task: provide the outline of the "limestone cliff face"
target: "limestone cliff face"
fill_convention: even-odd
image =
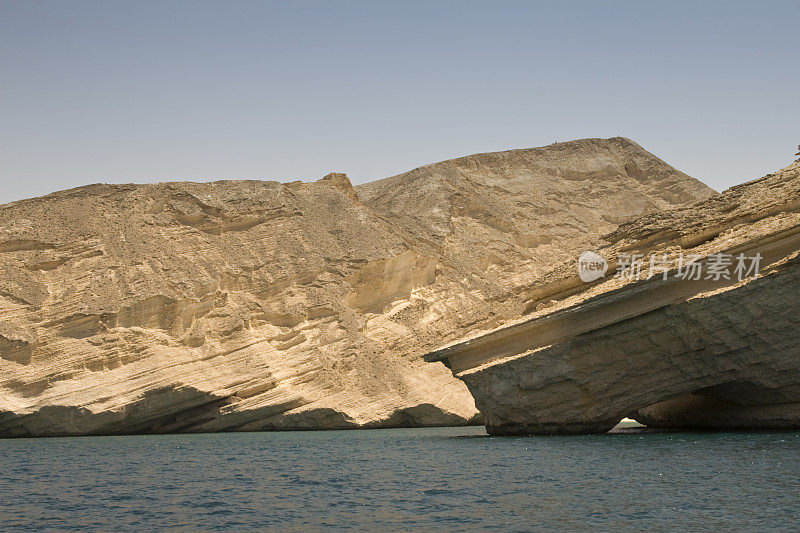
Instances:
[[[428,360],[444,360],[469,387],[491,433],[504,434],[605,432],[627,415],[656,428],[729,429],[800,428],[800,364],[796,318],[800,310],[800,163],[794,163],[781,171],[731,189],[705,201],[668,212],[650,214],[622,226],[605,236],[598,252],[611,260],[625,254],[665,257],[675,266],[678,256],[695,257],[706,267],[714,254],[761,256],[760,270],[748,272],[740,281],[732,264],[728,275],[685,279],[674,269],[648,278],[649,263],[642,264],[642,280],[604,279],[587,285],[578,278],[575,261],[555,269],[541,280],[536,295],[552,303],[533,315],[428,354]]]
[[[632,216],[683,205],[716,194],[625,139],[575,141],[538,149],[478,155],[431,165],[400,176],[353,188],[343,174],[332,174],[315,183],[244,181],[142,185],[92,185],[0,207],[0,436],[97,434],[143,432],[346,428],[464,424],[477,413],[465,385],[440,366],[423,364],[420,355],[446,342],[496,326],[525,312],[531,305],[530,287],[548,270]]]

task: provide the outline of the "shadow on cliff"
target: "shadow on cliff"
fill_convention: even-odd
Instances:
[[[331,408],[303,408],[304,404],[300,399],[247,410],[236,410],[235,405],[240,399],[233,396],[218,396],[187,386],[157,388],[146,392],[137,400],[123,406],[118,410],[95,412],[86,407],[72,406],[44,406],[28,414],[0,411],[0,438],[27,437],[52,437],[94,435],[118,435],[255,431],[331,430],[459,426],[482,423],[473,417],[469,420],[431,404],[423,404],[397,410],[384,419],[361,425],[345,413]]]

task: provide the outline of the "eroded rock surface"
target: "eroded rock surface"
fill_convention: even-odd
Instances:
[[[547,272],[629,218],[714,196],[715,192],[670,167],[625,138],[583,140],[541,148],[471,156],[440,163],[354,188],[343,174],[332,174],[315,183],[248,181],[138,185],[94,185],[0,206],[0,436],[282,429],[317,429],[464,424],[478,414],[467,388],[440,365],[424,364],[421,354],[474,332],[486,331],[535,308],[537,300],[531,289]]]
[[[796,327],[800,305],[800,161],[764,178],[731,188],[723,194],[685,208],[648,215],[622,226],[605,236],[599,253],[610,260],[612,273],[620,254],[654,255],[676,265],[679,257],[699,256],[706,267],[714,253],[761,257],[759,273],[751,272],[740,281],[731,264],[729,280],[704,273],[700,279],[685,279],[675,268],[665,276],[653,267],[654,276],[639,281],[613,278],[586,284],[578,278],[575,260],[546,275],[535,291],[538,299],[551,302],[548,308],[488,333],[472,337],[427,355],[426,359],[445,361],[470,389],[491,433],[506,434],[605,432],[627,415],[651,427],[698,429],[783,429],[800,427],[800,330]],[[649,277],[649,263],[645,258],[642,278]]]

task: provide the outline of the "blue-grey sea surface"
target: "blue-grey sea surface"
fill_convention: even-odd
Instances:
[[[319,432],[241,433],[0,440],[0,529],[5,530],[322,530],[400,531],[413,528],[462,531],[489,527],[507,531],[608,529],[613,530],[732,530],[800,529],[800,433],[630,433],[567,437],[488,437],[480,427]]]

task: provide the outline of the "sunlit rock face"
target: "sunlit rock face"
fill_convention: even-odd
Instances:
[[[626,415],[655,428],[712,429],[783,429],[800,427],[800,333],[796,322],[800,306],[800,162],[781,171],[731,189],[720,195],[682,209],[648,215],[624,225],[604,236],[597,252],[613,264],[625,254],[668,258],[676,265],[680,257],[698,256],[706,270],[701,279],[685,278],[675,269],[650,276],[646,261],[640,279],[605,278],[590,284],[580,280],[574,264],[560,266],[540,281],[537,294],[549,307],[505,326],[427,354],[429,361],[444,361],[469,388],[491,434],[583,433],[606,432]],[[709,274],[709,265],[718,255],[760,257],[758,276],[754,270],[739,279],[732,264],[729,279]]]
[[[332,174],[315,183],[251,181],[133,185],[94,185],[0,206],[0,436],[383,427],[465,424],[478,414],[466,386],[441,365],[424,364],[420,355],[459,338],[496,327],[538,307],[537,284],[549,270],[595,244],[622,221],[714,196],[710,189],[665,164],[628,139],[583,140],[534,149],[476,155],[439,163],[354,188],[343,174]]]

